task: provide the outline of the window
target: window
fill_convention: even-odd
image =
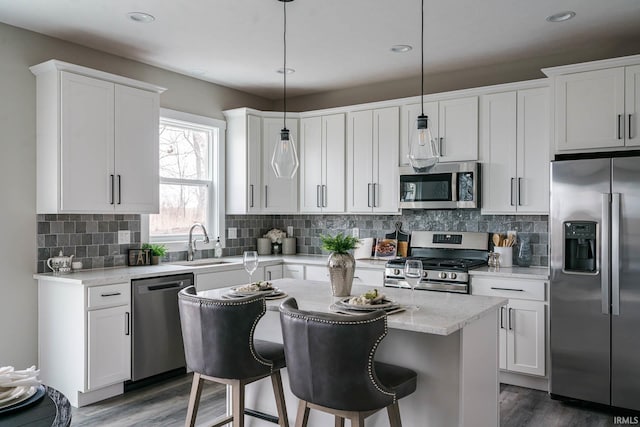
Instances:
[[[225,125],[223,121],[165,109],[161,109],[159,136],[160,213],[148,216],[148,240],[152,242],[165,243],[170,250],[185,250],[190,227],[195,223],[202,223],[206,228],[212,243],[219,234],[222,242],[224,235],[224,209],[224,133]],[[198,227],[194,232],[194,236],[202,236],[202,230]]]

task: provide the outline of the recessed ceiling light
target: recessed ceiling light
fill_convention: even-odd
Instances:
[[[546,17],[546,21],[551,22],[563,22],[571,19],[576,16],[576,13],[572,11],[563,11]]]
[[[295,72],[295,69],[293,69],[288,67],[286,68],[279,68],[277,71],[277,73],[284,74],[291,74]],[[287,1],[287,0],[283,0],[283,1]],[[290,0],[288,0],[288,1],[292,1]]]
[[[398,53],[405,53],[410,51],[413,49],[412,46],[408,45],[393,45],[390,50],[393,52]]]
[[[153,15],[143,12],[131,12],[126,15],[129,17],[130,21],[131,20],[138,23],[150,23],[154,21],[155,21],[155,17]]]

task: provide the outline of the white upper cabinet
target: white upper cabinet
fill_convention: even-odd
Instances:
[[[262,184],[263,188],[262,201],[262,211],[265,213],[296,213],[298,200],[298,179],[300,168],[292,179],[282,178],[277,178],[271,166],[272,155],[275,148],[275,144],[280,141],[280,133],[283,126],[283,117],[277,118],[263,118],[262,163]],[[286,126],[290,133],[296,146],[296,150],[299,154],[297,133],[298,123],[298,119],[291,118],[287,118]]]
[[[429,119],[428,124],[433,137],[436,141],[440,154],[439,162],[470,161],[478,160],[478,96],[427,102],[423,103],[424,113]],[[408,158],[410,139],[413,130],[416,126],[415,120],[422,112],[419,104],[402,105],[401,112],[401,124],[400,165],[409,165]]]
[[[37,213],[157,213],[159,191],[158,158],[159,95],[164,89],[137,81],[53,60],[30,68],[37,77]]]
[[[554,77],[555,131],[555,146],[557,151],[581,151],[618,150],[640,146],[640,137],[638,133],[640,122],[639,112],[640,108],[640,55],[553,68],[542,70],[548,75]]]
[[[224,111],[227,121],[226,174],[226,214],[273,214],[296,213],[298,200],[298,183],[299,169],[293,179],[276,178],[271,165],[271,161],[275,145],[279,138],[283,123],[282,113],[265,113],[255,110],[242,108]],[[298,118],[287,118],[287,127],[290,131],[298,151]]]
[[[397,213],[399,200],[399,181],[397,164],[399,144],[399,107],[389,107],[379,109],[358,111],[349,113],[347,131],[347,211],[355,213]]]
[[[332,115],[304,118],[300,122],[300,212],[311,213],[340,213],[345,211],[345,114]]]
[[[547,214],[549,207],[549,88],[542,87],[485,95],[481,97],[482,134],[481,139],[484,160],[483,177],[482,213],[508,213]]]

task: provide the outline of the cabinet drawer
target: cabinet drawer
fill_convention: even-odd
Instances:
[[[121,283],[117,284],[91,287],[88,288],[88,300],[87,305],[89,309],[93,309],[101,307],[115,306],[122,305],[126,305],[130,303],[130,283]]]
[[[478,277],[476,276],[471,278],[471,294],[476,295],[494,296],[515,299],[519,299],[545,301],[545,289],[546,281],[542,280],[531,280],[516,278]]]

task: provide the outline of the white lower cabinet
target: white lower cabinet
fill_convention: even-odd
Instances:
[[[38,279],[38,342],[40,378],[44,383],[59,390],[68,398],[72,406],[79,407],[119,394],[123,393],[123,383],[131,378],[131,315],[130,282],[93,286],[89,286],[46,279]]]
[[[546,311],[545,292],[546,282],[542,280],[496,277],[482,277],[472,276],[471,281],[471,293],[475,295],[495,296],[509,298],[508,304],[501,308],[499,319],[499,368],[503,370],[537,376],[545,376],[546,358]]]
[[[87,316],[88,328],[88,389],[93,390],[129,379],[131,375],[131,346],[130,323],[130,306],[126,305],[89,311]]]
[[[283,267],[280,263],[279,265],[265,266],[264,269],[264,280],[271,281],[269,280],[274,280],[283,278]]]
[[[293,279],[304,280],[304,266],[295,264],[285,264],[282,266],[283,270],[283,278],[289,278]]]

